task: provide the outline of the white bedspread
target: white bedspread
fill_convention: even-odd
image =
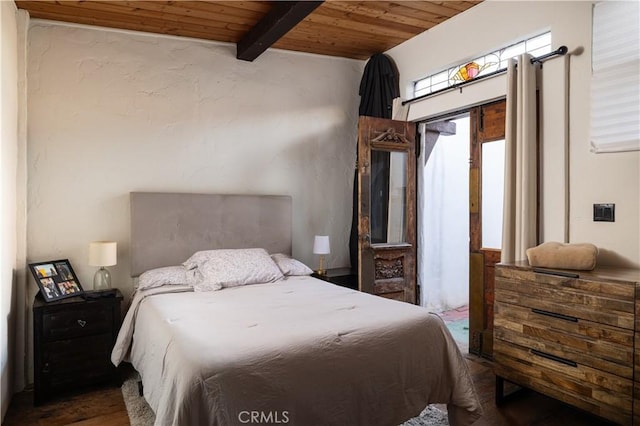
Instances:
[[[481,415],[481,409],[466,363],[441,319],[422,308],[346,289],[309,277],[291,277],[277,283],[250,285],[211,292],[178,292],[175,286],[137,293],[123,323],[112,357],[114,365],[128,359],[139,372],[143,381],[145,398],[156,413],[156,425],[243,425],[256,412],[272,424],[313,425],[396,425],[419,414],[428,403],[447,403],[451,425],[469,425]],[[168,288],[174,292],[162,294]]]

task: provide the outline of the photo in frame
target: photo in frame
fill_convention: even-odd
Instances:
[[[68,259],[61,259],[59,260],[48,261],[29,264],[29,267],[40,290],[43,299],[47,302],[80,295],[85,293]]]

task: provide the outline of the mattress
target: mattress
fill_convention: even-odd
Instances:
[[[309,277],[289,277],[276,283],[248,285],[209,292],[193,292],[189,287],[167,286],[136,293],[125,319],[112,354],[114,365],[128,360],[141,375],[145,398],[156,413],[156,425],[223,425],[246,424],[251,418],[262,423],[301,425],[395,425],[416,416],[430,403],[446,403],[451,425],[470,425],[481,415],[481,409],[466,362],[442,320],[423,308],[347,289]]]

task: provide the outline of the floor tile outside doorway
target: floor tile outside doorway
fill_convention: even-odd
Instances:
[[[468,305],[459,307],[442,312],[438,314],[444,321],[455,340],[463,353],[468,353],[469,331],[469,309]]]

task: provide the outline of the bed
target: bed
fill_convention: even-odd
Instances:
[[[416,306],[350,290],[304,275],[249,285],[240,285],[213,291],[195,291],[191,285],[160,286],[135,293],[111,357],[115,365],[127,360],[141,375],[145,398],[156,414],[156,425],[193,425],[274,424],[311,425],[396,425],[419,414],[430,403],[446,403],[451,425],[471,425],[482,412],[465,360],[441,319]],[[180,264],[197,250],[263,248],[266,252],[291,254],[291,197],[155,193],[131,193],[131,266],[134,277],[151,269]]]

